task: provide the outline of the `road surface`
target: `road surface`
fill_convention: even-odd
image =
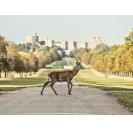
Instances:
[[[108,96],[106,91],[102,91],[102,90],[96,88],[92,88],[80,87],[77,85],[75,81],[74,82],[73,80],[74,84],[72,92],[72,95],[68,95],[67,84],[64,82],[60,83],[56,83],[54,87],[57,92],[60,95],[56,96],[50,87],[46,87],[44,90],[44,95],[40,96],[40,92],[42,88],[28,88],[20,90],[13,91],[11,92],[7,92],[7,94],[0,95],[0,115],[45,115],[49,114],[54,115],[67,115],[65,114],[74,115],[132,115],[133,113],[129,112],[127,108],[124,108],[124,106],[119,104],[116,98],[111,96]]]

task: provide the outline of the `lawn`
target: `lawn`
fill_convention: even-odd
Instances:
[[[85,70],[80,70],[76,77],[73,78],[78,82],[78,83],[80,86],[93,87],[99,88],[103,90],[110,91],[109,94],[110,95],[116,96],[119,101],[131,110],[133,110],[133,82],[131,81],[126,80],[117,78],[112,78],[104,76],[99,76],[93,73],[94,72],[90,69],[83,69]],[[8,91],[15,90],[20,88],[31,87],[42,87],[44,82],[47,80],[47,73],[51,71],[56,69],[57,70],[62,69],[65,64],[65,63],[64,59],[63,61],[57,61],[51,64],[52,68],[53,69],[43,69],[43,71],[41,71],[37,77],[21,78],[16,78],[9,80],[0,80],[0,91],[6,90]],[[71,62],[72,65],[75,66],[75,59],[72,59]],[[127,90],[126,91],[126,92],[123,91]],[[59,67],[60,66],[62,67]],[[116,92],[113,92],[114,91]]]
[[[65,66],[66,64],[65,60],[59,60],[57,61],[56,61],[52,63],[51,64],[46,66],[46,68],[55,69],[63,69],[64,68],[64,64]]]
[[[91,87],[99,88],[103,90],[108,91],[108,94],[116,97],[121,104],[122,104],[130,110],[133,111],[133,81],[129,81],[125,79],[126,80],[117,78],[112,78],[104,76],[97,76],[96,73],[95,75],[91,69],[84,69],[86,70],[81,70],[78,74],[74,79],[77,81],[80,86],[84,86]]]
[[[40,75],[38,75],[38,77],[21,78],[15,78],[8,80],[0,80],[0,91],[6,90],[8,91],[15,90],[20,88],[33,87],[41,87],[43,84],[47,79],[47,76],[46,78],[48,71],[44,69]]]
[[[114,96],[117,97],[118,101],[122,104],[126,106],[126,107],[130,109],[130,111],[133,111],[133,92],[109,92],[109,94]]]
[[[112,78],[104,76],[97,76],[96,73],[95,75],[91,69],[87,69],[83,70],[80,70],[78,74],[74,79],[78,82],[80,86],[82,86],[95,87],[100,88],[104,90],[109,90],[107,91],[112,90],[133,90],[133,82],[131,81],[126,80],[117,78]]]
[[[42,69],[41,73],[38,73],[40,74],[36,77],[20,78],[15,78],[7,80],[0,80],[0,91],[6,90],[8,91],[15,90],[20,88],[33,87],[42,87],[44,83],[48,79],[47,74],[49,72],[55,69],[55,68],[62,69],[63,65],[65,64],[65,60],[60,60],[62,61],[58,61],[54,62],[51,64],[52,68],[48,69]]]

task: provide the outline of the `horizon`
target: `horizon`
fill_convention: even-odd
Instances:
[[[52,39],[56,41],[64,40],[69,39],[75,41],[84,41],[88,42],[95,37],[99,37],[102,39],[103,43],[110,45],[120,44],[124,44],[124,39],[130,32],[133,26],[133,17],[130,15],[77,15],[48,15],[0,15],[0,29],[1,27],[0,35],[4,36],[7,40],[15,41],[13,42],[18,43],[26,43],[26,37],[27,35],[31,35],[36,32],[37,33],[39,37],[39,41],[43,40],[46,38]]]

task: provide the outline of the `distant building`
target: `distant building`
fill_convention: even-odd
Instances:
[[[67,46],[67,50],[71,51],[75,49],[78,49],[76,48],[75,48],[74,44],[75,46],[75,42],[77,45],[76,41],[69,40],[66,42],[68,47]]]
[[[54,46],[54,40],[49,40],[51,39],[47,38],[45,40],[45,46],[49,46],[50,47]]]
[[[31,45],[31,50],[32,52],[37,48],[45,44],[45,42],[43,41],[39,42],[39,35],[38,37],[37,33],[32,34],[34,35],[30,35],[26,36],[26,43],[30,43]]]
[[[88,49],[89,47],[88,43],[89,44],[88,42],[77,42],[77,48],[83,48]]]
[[[103,43],[101,39],[100,38],[100,37],[97,38],[95,37],[91,40],[90,40],[89,44],[90,42],[90,47],[91,49],[94,48],[99,44]]]
[[[95,37],[91,40],[88,42],[82,42],[70,40],[64,40],[58,41],[52,40],[48,38],[47,37],[44,41],[40,41],[39,43],[39,35],[38,37],[37,33],[32,34],[34,35],[28,35],[26,38],[26,43],[30,43],[32,44],[31,49],[31,51],[33,51],[38,47],[42,46],[43,45],[51,47],[55,45],[55,46],[59,46],[61,48],[68,54],[73,50],[79,49],[80,48],[84,48],[88,49],[91,48],[95,48],[97,45],[102,43],[102,41],[99,36],[98,38]]]
[[[34,35],[28,35],[26,38],[26,43],[34,43],[39,42],[39,35],[38,37],[37,33],[32,34]]]
[[[62,45],[62,41],[56,41],[55,40],[54,45],[59,47],[62,48],[61,45]]]
[[[102,41],[99,37],[97,38],[93,37],[95,38],[93,39],[88,42],[84,42],[80,41],[82,42],[77,41],[67,40],[57,41],[51,40],[47,38],[45,40],[45,46],[49,46],[50,47],[56,45],[54,46],[58,46],[64,50],[68,50],[69,52],[73,50],[79,49],[80,48],[84,48],[88,49],[91,48],[95,48],[97,45],[102,43]]]
[[[66,40],[62,40],[61,42],[61,46],[60,47],[65,50],[68,50],[68,41]]]

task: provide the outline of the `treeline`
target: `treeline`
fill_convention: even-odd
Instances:
[[[80,57],[81,61],[97,70],[97,71],[109,74],[114,74],[126,76],[127,74],[131,76],[132,78],[133,68],[133,29],[128,36],[129,37],[125,37],[125,43],[122,45],[115,45],[111,47],[108,46],[104,44],[97,45],[96,48],[87,50],[82,48],[81,48],[75,52],[74,53],[78,55]]]
[[[16,44],[12,42],[8,41],[7,42],[3,36],[0,36],[0,78],[5,77],[15,77],[13,76],[17,73],[21,76],[25,76],[23,75],[29,74],[30,75],[33,71],[33,73],[38,71],[39,68],[43,68],[46,65],[55,61],[59,59],[61,59],[61,55],[58,52],[58,47],[54,47],[56,46],[50,48],[46,46],[43,46],[38,49],[37,48],[35,52],[25,52],[22,50],[20,50],[19,46]]]

